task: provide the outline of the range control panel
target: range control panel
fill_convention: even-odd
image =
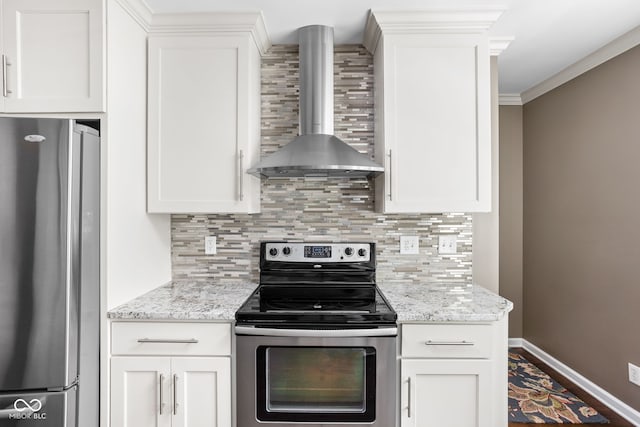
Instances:
[[[267,261],[300,262],[326,263],[355,262],[365,262],[371,260],[371,251],[374,246],[372,243],[315,243],[267,242],[264,246],[265,253],[263,255]]]

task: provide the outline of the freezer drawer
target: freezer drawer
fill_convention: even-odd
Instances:
[[[76,419],[77,386],[65,391],[55,392],[30,393],[0,394],[0,425],[4,427],[76,427]]]

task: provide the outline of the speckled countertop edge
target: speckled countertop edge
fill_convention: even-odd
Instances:
[[[382,291],[397,313],[399,322],[490,322],[499,320],[512,310],[513,304],[504,298],[478,285],[448,284],[378,284]]]
[[[235,312],[256,288],[257,284],[220,283],[187,281],[172,281],[113,309],[108,312],[108,318],[113,319],[193,320],[230,321],[235,320]]]
[[[142,320],[188,320],[233,321],[235,317],[235,312],[256,288],[256,284],[220,283],[188,281],[172,281],[113,309],[108,312],[108,318],[115,320],[137,319]],[[490,322],[499,320],[513,308],[513,303],[480,286],[474,285],[442,284],[378,284],[382,291],[397,313],[399,322]]]

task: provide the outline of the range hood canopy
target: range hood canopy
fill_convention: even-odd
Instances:
[[[247,172],[259,177],[293,177],[316,176],[343,177],[360,177],[375,176],[383,172],[384,168],[333,135],[333,96],[333,27],[314,25],[299,29],[300,97],[299,103],[300,115],[300,135],[291,142],[265,158]]]

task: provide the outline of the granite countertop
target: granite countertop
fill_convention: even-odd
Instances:
[[[448,284],[378,284],[382,291],[397,313],[399,322],[487,322],[499,320],[513,309],[513,303],[490,291],[478,285]]]
[[[235,312],[256,288],[256,284],[221,283],[186,281],[172,281],[109,311],[107,316],[112,319],[185,320],[196,320],[233,321]],[[397,313],[399,322],[487,322],[499,320],[513,308],[513,303],[477,285],[437,284],[378,284],[382,291]]]
[[[108,312],[108,318],[113,319],[183,320],[197,320],[230,321],[235,319],[235,312],[240,306],[256,288],[256,284],[221,283],[186,281],[172,281],[113,309]]]

